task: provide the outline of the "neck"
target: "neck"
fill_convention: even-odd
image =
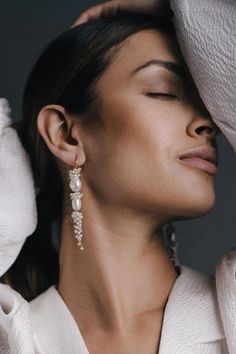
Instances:
[[[128,213],[123,211],[121,215],[115,217],[110,208],[108,210],[103,209],[103,215],[90,211],[87,216],[83,212],[83,244],[85,249],[81,251],[77,245],[74,237],[72,220],[70,216],[65,216],[62,225],[60,256],[60,278],[58,286],[58,290],[74,317],[80,328],[85,331],[93,324],[94,328],[100,328],[123,332],[137,323],[137,319],[143,320],[146,315],[163,313],[172,287],[178,275],[170,259],[165,246],[162,233],[155,227],[151,227],[146,218],[142,220],[133,218]],[[109,214],[109,223],[105,222]]]

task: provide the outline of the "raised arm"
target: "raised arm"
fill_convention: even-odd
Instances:
[[[34,183],[28,157],[22,146],[16,130],[11,127],[10,108],[6,99],[0,97],[0,197],[0,277],[5,273],[14,262],[20,251],[26,238],[35,230],[37,220]]]
[[[25,240],[35,229],[37,220],[36,212],[35,193],[33,179],[28,157],[22,146],[16,130],[11,125],[10,108],[6,99],[0,97],[0,277],[9,269],[17,257],[22,247]],[[4,276],[0,280],[0,353],[9,353],[30,354],[34,353],[33,345],[31,337],[29,315],[29,305],[21,296],[8,285],[1,283],[2,281],[8,283]]]
[[[175,16],[174,19],[177,35],[181,49],[201,96],[213,119],[225,135],[233,147],[236,154],[236,0],[171,0],[171,6]]]

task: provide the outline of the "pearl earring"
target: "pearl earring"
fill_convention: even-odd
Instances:
[[[181,264],[178,256],[177,249],[178,244],[177,241],[176,236],[176,232],[175,228],[171,222],[169,222],[166,226],[166,232],[167,246],[168,252],[170,256],[171,260],[174,265],[176,269],[179,274],[181,273]]]
[[[84,250],[84,248],[82,244],[82,221],[83,217],[82,212],[78,211],[81,209],[81,199],[83,195],[84,194],[80,192],[82,184],[80,178],[81,170],[82,168],[77,166],[77,161],[76,163],[76,167],[72,170],[69,171],[69,175],[70,183],[69,185],[73,193],[70,193],[70,195],[72,203],[72,207],[73,211],[71,215],[73,220],[75,237],[77,240],[77,244],[80,248],[80,250]]]

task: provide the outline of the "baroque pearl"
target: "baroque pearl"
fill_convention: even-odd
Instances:
[[[81,180],[77,177],[72,177],[70,183],[70,187],[73,192],[77,192],[80,191],[81,187]]]
[[[72,201],[72,208],[77,211],[81,209],[81,200],[78,198],[74,198]]]

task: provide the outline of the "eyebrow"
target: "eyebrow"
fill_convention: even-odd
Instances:
[[[133,75],[140,71],[141,70],[151,66],[154,65],[162,67],[168,70],[177,75],[181,76],[182,78],[186,77],[186,70],[182,67],[176,63],[168,61],[153,59],[143,64],[135,69],[131,72],[131,75]]]

